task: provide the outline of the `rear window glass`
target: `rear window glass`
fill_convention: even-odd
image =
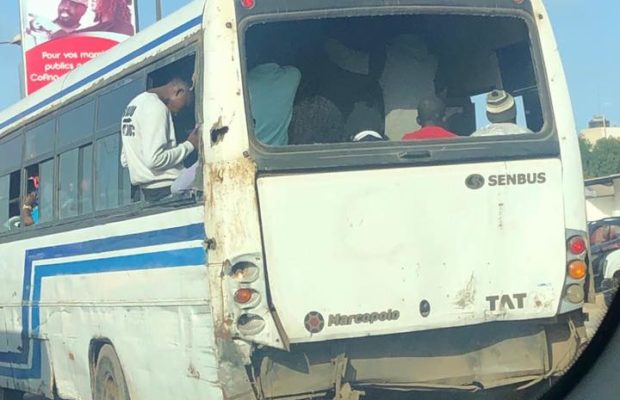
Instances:
[[[19,135],[5,141],[0,142],[0,157],[2,161],[0,168],[0,172],[11,171],[15,169],[19,169],[22,159],[22,154],[23,136]]]
[[[406,16],[383,16],[266,23],[252,26],[247,30],[245,39],[247,67],[246,79],[251,115],[251,129],[262,144],[275,146],[348,142],[352,141],[455,140],[462,138],[530,134],[540,131],[544,123],[527,23],[519,18],[452,15],[410,15]]]

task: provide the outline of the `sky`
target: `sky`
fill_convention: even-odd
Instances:
[[[620,46],[620,23],[616,20],[620,14],[620,2],[616,0],[546,0],[546,5],[555,30],[557,42],[563,59],[578,129],[587,127],[588,122],[594,114],[604,115],[615,125],[620,125]],[[21,48],[14,45],[0,44],[0,59],[4,60],[0,65],[0,86],[2,94],[0,98],[0,110],[20,100],[20,76]],[[0,12],[0,41],[11,40],[19,31],[19,0],[3,0]],[[155,21],[155,0],[137,0],[139,5],[139,15],[140,27],[144,28]],[[192,0],[161,0],[165,16]]]

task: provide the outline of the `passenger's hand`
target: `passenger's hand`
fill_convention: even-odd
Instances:
[[[192,132],[188,135],[187,141],[191,143],[196,150],[198,149],[199,143],[199,130],[200,132],[199,126],[196,126]]]

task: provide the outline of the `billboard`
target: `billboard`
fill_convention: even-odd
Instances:
[[[25,91],[30,94],[62,76],[134,34],[136,30],[134,0],[20,0],[21,7],[22,45],[24,53]]]

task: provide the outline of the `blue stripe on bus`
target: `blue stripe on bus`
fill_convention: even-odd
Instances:
[[[122,271],[134,271],[150,269],[175,268],[197,265],[205,265],[206,255],[202,247],[151,253],[137,254],[118,257],[44,265],[33,268],[33,262],[64,257],[85,255],[196,240],[205,240],[204,224],[194,224],[187,226],[94,240],[85,242],[28,250],[25,258],[21,322],[22,320],[21,345],[18,352],[0,352],[0,362],[13,364],[13,368],[0,366],[0,375],[24,379],[37,379],[41,377],[41,341],[31,339],[31,334],[39,329],[39,303],[43,278],[55,276],[78,275]],[[30,323],[30,312],[32,312],[32,323]],[[30,364],[31,354],[32,346],[32,361]]]
[[[202,23],[202,16],[199,16],[179,26],[141,47],[137,49],[70,86],[56,93],[50,97],[31,107],[0,123],[0,130],[20,119],[38,110],[67,95],[85,85],[90,83],[111,71],[123,65],[181,34]]]

